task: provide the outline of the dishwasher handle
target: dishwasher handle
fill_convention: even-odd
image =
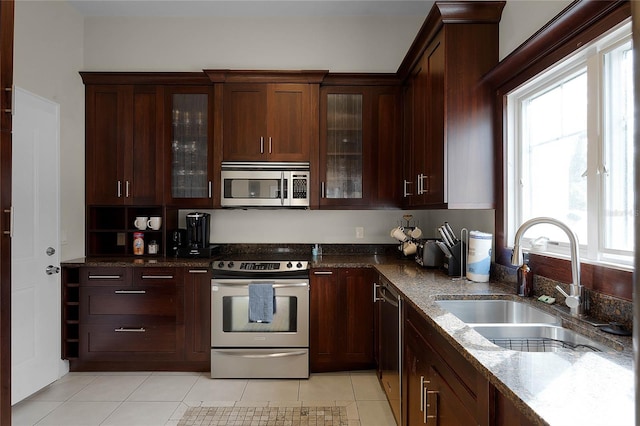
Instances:
[[[390,303],[391,305],[395,307],[399,307],[399,296],[394,294],[390,292],[387,286],[383,286],[381,287],[381,291],[382,301],[385,302]],[[395,299],[390,297],[387,295],[387,291],[389,291],[393,297],[395,295]]]

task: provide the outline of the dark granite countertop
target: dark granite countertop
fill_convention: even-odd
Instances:
[[[411,261],[386,253],[378,255],[353,253],[344,255],[332,254],[315,258],[303,256],[309,260],[311,268],[348,267],[373,267],[393,284],[412,305],[479,371],[501,392],[512,401],[535,423],[554,425],[633,425],[635,406],[632,338],[609,335],[568,315],[563,310],[529,298],[518,297],[512,287],[496,282],[480,283],[453,279],[441,271],[423,268]],[[457,298],[504,298],[522,301],[562,317],[564,326],[580,332],[612,349],[606,352],[550,352],[546,353],[513,351],[494,345],[456,317],[439,306],[435,300]],[[144,258],[83,258],[62,262],[66,266],[147,266],[208,267],[214,259]]]

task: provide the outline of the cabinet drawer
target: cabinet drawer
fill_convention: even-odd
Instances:
[[[152,325],[137,323],[139,324],[103,325],[91,325],[81,326],[81,338],[83,342],[82,346],[84,354],[90,358],[92,354],[145,353],[177,353],[177,334],[175,325]]]
[[[164,286],[169,285],[183,285],[182,274],[182,268],[148,267],[137,267],[133,269],[133,283],[137,286],[162,285]]]
[[[121,267],[84,267],[80,269],[80,275],[79,280],[81,285],[96,286],[111,286],[126,287],[131,286],[131,281],[129,277],[129,268]]]
[[[142,316],[153,317],[160,320],[165,316],[167,320],[175,322],[178,318],[182,301],[182,293],[177,291],[176,286],[166,287],[146,287],[128,288],[84,287],[80,289],[80,316],[81,322],[112,322],[117,317],[129,318]]]

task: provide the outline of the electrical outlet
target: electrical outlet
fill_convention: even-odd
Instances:
[[[363,239],[364,237],[364,227],[356,227],[355,229],[356,235],[356,239]]]

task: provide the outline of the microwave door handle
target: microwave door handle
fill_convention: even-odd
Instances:
[[[284,206],[285,202],[285,185],[284,187],[285,180],[284,171],[281,171],[281,192],[280,190],[281,198],[281,205]]]

